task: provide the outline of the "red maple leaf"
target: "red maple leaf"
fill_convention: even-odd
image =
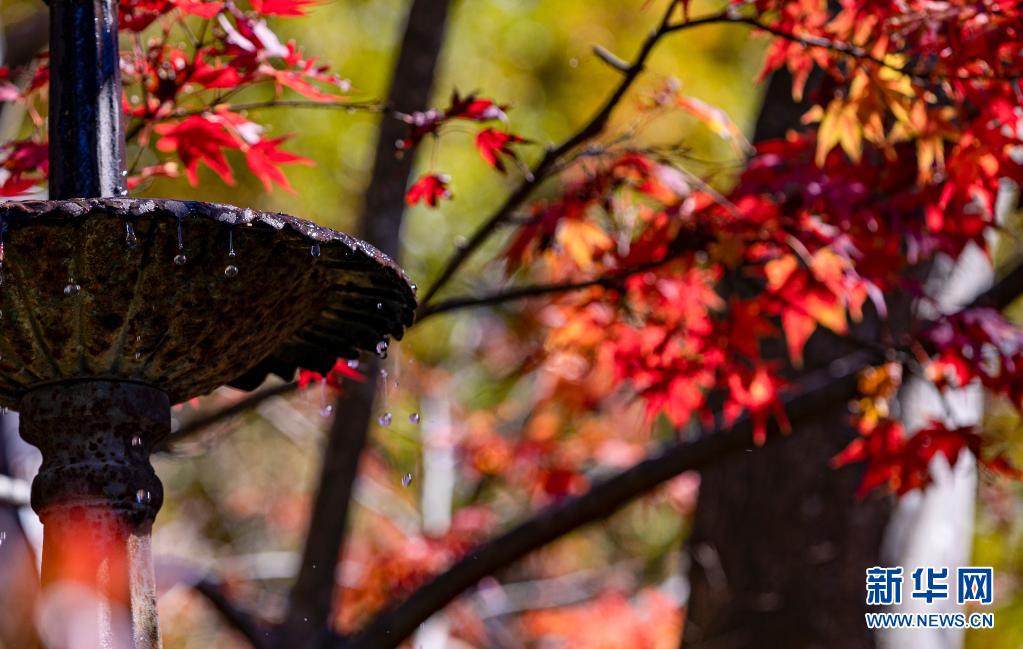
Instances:
[[[222,10],[225,4],[224,2],[204,2],[197,0],[173,0],[173,4],[185,14],[196,16],[206,20],[211,20]]]
[[[449,179],[445,176],[434,174],[426,174],[414,183],[409,189],[406,195],[406,203],[411,206],[417,204],[421,201],[430,207],[436,207],[440,199],[451,199],[451,193],[447,186]]]
[[[294,191],[280,167],[284,164],[298,164],[311,166],[315,163],[307,158],[279,149],[279,145],[290,137],[288,136],[278,138],[261,140],[245,150],[246,161],[250,170],[262,183],[268,192],[272,191],[274,182],[289,193]]]
[[[306,8],[312,5],[316,4],[316,0],[250,0],[250,3],[255,11],[261,14],[293,17],[297,17],[306,15]]]
[[[445,112],[445,119],[462,119],[482,122],[506,118],[505,111],[508,107],[499,105],[491,99],[479,98],[472,94],[462,98],[456,90],[452,95],[451,104]]]
[[[176,152],[184,166],[189,183],[193,186],[198,185],[198,166],[201,161],[220,176],[223,181],[229,185],[234,185],[234,178],[231,167],[223,153],[223,149],[241,149],[241,143],[227,129],[222,121],[205,116],[191,116],[179,122],[170,122],[156,125],[155,130],[161,137],[156,144],[157,149],[166,153]]]
[[[479,131],[476,137],[476,146],[481,156],[490,165],[502,173],[506,171],[502,157],[506,157],[513,160],[518,160],[516,153],[510,149],[512,145],[526,142],[526,140],[516,135],[490,128]]]
[[[208,63],[201,54],[196,59],[194,70],[188,77],[188,81],[199,84],[209,89],[231,89],[242,83],[243,78],[236,67],[230,65],[212,64]]]

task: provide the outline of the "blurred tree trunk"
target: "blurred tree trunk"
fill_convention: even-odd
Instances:
[[[857,466],[834,471],[828,463],[856,434],[844,409],[830,409],[800,426],[797,434],[723,462],[703,473],[694,524],[688,543],[691,589],[682,646],[686,648],[831,649],[869,649],[876,643],[865,625],[864,569],[879,564],[884,531],[891,511],[891,499],[874,498],[859,502],[854,495],[862,474]],[[769,83],[754,137],[755,141],[785,136],[786,130],[799,127],[799,118],[806,109],[791,100],[789,74],[779,72]],[[829,337],[813,336],[804,355],[808,368],[824,367],[848,351]]]
[[[358,467],[372,424],[381,361],[370,356],[361,367],[368,379],[362,383],[348,383],[336,402],[299,573],[289,597],[289,607],[275,646],[285,649],[321,646],[328,640],[337,608],[337,571],[343,555]],[[411,0],[391,81],[387,101],[388,110],[409,113],[426,109],[432,97],[435,77],[444,41],[451,0]],[[381,122],[372,171],[358,222],[358,235],[394,259],[398,259],[401,246],[400,233],[406,206],[404,196],[414,164],[414,156],[397,156],[394,144],[408,128],[405,123],[385,115]]]

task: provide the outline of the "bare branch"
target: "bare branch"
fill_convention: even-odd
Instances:
[[[202,414],[182,424],[180,428],[169,435],[160,445],[158,450],[166,450],[172,445],[196,434],[209,427],[243,413],[258,406],[268,399],[285,395],[297,389],[297,383],[293,382],[277,384],[262,388],[223,408],[207,414]]]
[[[276,645],[282,649],[294,647],[314,647],[331,624],[336,578],[360,457],[365,446],[371,421],[375,390],[376,363],[371,363],[368,372],[370,379],[362,383],[354,383],[343,392],[335,404],[335,411],[323,456],[323,464],[306,536],[302,559],[297,578],[290,592],[286,617],[282,622]]]
[[[594,485],[587,493],[547,508],[506,533],[480,546],[414,593],[401,604],[379,615],[361,632],[347,641],[334,643],[338,649],[392,649],[399,646],[420,624],[486,576],[507,566],[539,548],[586,524],[603,519],[638,497],[679,474],[708,466],[738,451],[752,447],[752,424],[747,418],[732,426],[709,431],[693,442],[673,445],[609,479]],[[842,403],[855,395],[859,370],[884,359],[873,351],[859,351],[845,357],[828,368],[809,374],[800,383],[801,390],[785,401],[789,420],[796,423],[827,405]],[[779,437],[776,424],[769,432],[769,439]]]
[[[672,246],[677,248],[661,259],[637,265],[630,268],[620,269],[606,275],[587,280],[572,282],[524,285],[500,290],[478,296],[465,296],[448,299],[432,305],[423,305],[417,312],[417,323],[431,316],[456,310],[495,305],[527,298],[574,292],[598,286],[608,289],[621,288],[623,282],[631,276],[655,269],[674,260],[682,250],[698,248],[698,242],[705,242],[705,237],[695,236]]]
[[[247,612],[237,607],[223,591],[220,585],[208,579],[203,579],[192,585],[193,589],[204,597],[218,612],[227,624],[242,635],[251,645],[255,649],[271,649],[271,628]]]
[[[620,72],[627,73],[630,67],[629,63],[625,61],[602,46],[598,44],[593,46],[593,51],[596,56],[605,63],[614,69]]]
[[[534,297],[578,291],[598,286],[609,288],[618,287],[624,278],[620,276],[609,276],[576,282],[525,285],[492,292],[477,296],[467,296],[452,298],[430,305],[426,305],[418,311],[416,321],[418,323],[434,315],[462,309],[484,307]]]

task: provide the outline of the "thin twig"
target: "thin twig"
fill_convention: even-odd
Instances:
[[[211,426],[243,413],[255,407],[272,398],[285,395],[297,389],[297,382],[288,382],[269,386],[252,393],[241,399],[223,408],[207,414],[202,414],[185,422],[179,429],[171,433],[160,445],[159,450],[166,450],[169,446],[194,435]]]
[[[599,286],[608,289],[620,288],[625,280],[634,275],[652,270],[670,262],[677,258],[678,254],[672,254],[664,258],[632,267],[618,270],[605,276],[573,282],[564,282],[526,285],[503,289],[477,296],[464,296],[447,299],[431,305],[425,305],[418,310],[416,321],[418,323],[431,316],[456,310],[491,306],[517,300],[548,295],[569,293]]]
[[[360,111],[382,112],[386,110],[385,105],[380,102],[373,100],[358,102],[325,102],[309,100],[291,99],[274,99],[270,100],[230,104],[226,105],[234,112],[272,108],[299,108],[308,109],[339,110],[351,112]],[[166,118],[178,118],[206,114],[212,111],[210,106],[192,109],[179,109],[169,113]]]
[[[619,286],[625,277],[617,275],[575,282],[524,285],[483,294],[478,296],[462,296],[444,300],[421,308],[417,313],[416,322],[419,323],[432,316],[457,310],[490,306],[523,299],[548,295],[574,292],[598,286],[612,288]]]
[[[237,607],[224,592],[219,584],[207,579],[203,579],[192,585],[193,589],[204,597],[218,612],[227,624],[242,635],[251,644],[254,649],[271,649],[272,632],[270,627],[247,612]]]
[[[226,104],[221,100],[210,105],[196,108],[179,108],[158,116],[152,116],[138,122],[129,129],[126,135],[126,141],[132,141],[145,128],[155,123],[171,119],[178,119],[193,116],[209,114],[215,111],[217,106],[224,106],[234,112],[275,108],[294,108],[327,110],[383,112],[387,111],[386,106],[376,101],[371,100],[360,102],[324,102],[309,100],[289,99],[278,99],[231,104]]]

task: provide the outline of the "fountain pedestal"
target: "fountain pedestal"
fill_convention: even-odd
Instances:
[[[162,486],[149,461],[151,449],[170,432],[170,402],[165,392],[142,384],[99,380],[87,380],[47,385],[26,393],[20,404],[22,437],[42,450],[43,464],[32,486],[32,505],[45,526],[42,580],[46,596],[59,598],[45,603],[51,623],[66,627],[50,631],[73,633],[84,611],[94,616],[92,630],[103,647],[148,649],[160,646],[150,537],[153,522],[163,500]],[[93,593],[93,598],[75,601],[74,592]]]

